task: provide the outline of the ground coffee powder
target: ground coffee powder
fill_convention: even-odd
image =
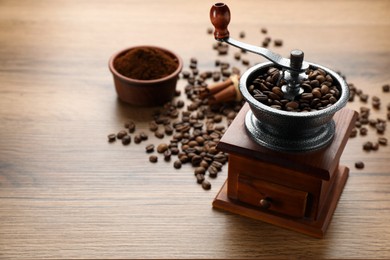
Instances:
[[[149,80],[161,78],[169,75],[177,69],[178,65],[178,61],[163,51],[162,50],[148,47],[139,47],[141,48],[130,49],[127,53],[117,58],[114,62],[114,66],[117,71],[121,74],[125,76],[133,79],[144,80]]]

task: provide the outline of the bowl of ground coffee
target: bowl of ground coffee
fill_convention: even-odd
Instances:
[[[118,52],[111,57],[109,61],[109,68],[113,76],[115,88],[119,99],[132,105],[143,106],[156,106],[161,105],[171,100],[175,94],[178,76],[182,69],[183,65],[182,59],[175,53],[167,49],[155,46],[150,46],[145,45],[127,48]]]

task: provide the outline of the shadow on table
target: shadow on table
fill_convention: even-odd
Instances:
[[[221,238],[223,244],[226,245],[227,254],[231,257],[242,257],[246,258],[261,257],[280,257],[285,258],[296,257],[315,258],[320,259],[326,257],[326,252],[329,248],[329,242],[326,238],[322,239],[313,238],[309,236],[269,224],[261,221],[255,220],[217,209],[214,209],[215,214],[223,214],[226,221],[222,221],[225,234]]]

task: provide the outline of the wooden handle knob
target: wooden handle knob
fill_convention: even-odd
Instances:
[[[271,202],[269,198],[265,198],[260,200],[260,206],[264,209],[266,209],[270,208],[271,204]]]
[[[227,5],[223,3],[216,3],[211,7],[210,12],[210,19],[215,29],[214,33],[215,39],[219,40],[223,40],[224,39],[229,38],[229,32],[227,28],[229,23],[230,23],[230,11]]]

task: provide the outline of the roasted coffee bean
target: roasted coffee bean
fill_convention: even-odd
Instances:
[[[157,152],[160,153],[164,153],[167,149],[168,151],[168,145],[166,143],[162,143],[158,145],[157,148]]]
[[[223,166],[223,164],[217,161],[213,161],[211,164],[211,166],[215,167],[219,172],[222,168]]]
[[[383,93],[384,92],[389,92],[390,90],[390,85],[388,84],[386,84],[382,86]]]
[[[114,142],[116,139],[116,134],[112,133],[113,134],[110,134],[106,137],[108,137],[108,141],[110,142]]]
[[[198,184],[202,184],[203,183],[205,179],[204,174],[196,174],[195,177],[196,175],[196,179]]]
[[[283,45],[283,40],[279,39],[275,39],[274,41],[274,45],[277,47],[279,47]]]
[[[164,130],[158,129],[158,130],[154,132],[156,137],[160,139],[164,138],[165,134],[164,135]]]
[[[175,155],[179,154],[180,150],[176,147],[171,147],[173,148],[170,148],[172,154]]]
[[[208,169],[209,176],[212,178],[216,178],[218,174],[218,170],[215,166],[211,165],[210,165]]]
[[[202,161],[202,157],[198,155],[194,155],[191,159],[191,162],[192,166],[199,166],[201,161]]]
[[[134,138],[134,143],[138,144],[142,142],[142,139],[140,135],[135,135]]]
[[[149,161],[153,163],[156,163],[158,161],[158,157],[156,155],[153,155],[149,156]]]
[[[125,135],[122,139],[122,143],[123,145],[127,145],[131,143],[131,137],[129,135]]]
[[[205,180],[203,180],[202,184],[202,188],[206,190],[210,190],[211,188],[211,183],[209,181]]]
[[[158,124],[155,122],[153,121],[149,123],[149,127],[150,131],[152,131],[153,132],[158,130]]]
[[[250,61],[247,59],[242,59],[242,64],[244,65],[248,65],[246,66],[250,65]]]
[[[190,72],[186,71],[182,71],[182,74],[183,78],[188,79],[190,75]]]
[[[361,94],[360,97],[360,101],[364,102],[368,102],[367,101],[369,97],[367,94]]]
[[[172,126],[170,125],[164,125],[164,131],[166,135],[172,135],[174,130]]]
[[[215,123],[217,123],[221,122],[223,118],[222,117],[222,116],[217,114],[217,115],[214,116],[213,119]]]
[[[168,149],[163,153],[164,157],[165,162],[166,161],[170,161],[171,160],[171,156],[172,154],[170,150]]]
[[[373,145],[373,143],[369,141],[365,142],[363,145],[363,149],[366,151],[370,151],[372,149]]]
[[[175,163],[174,161],[173,165],[175,169],[180,169],[182,166],[182,164],[180,160],[175,160]]]
[[[378,122],[375,126],[378,134],[383,134],[386,128],[386,126],[384,122]]]
[[[184,107],[185,103],[183,100],[177,100],[176,104],[177,108],[181,108]]]
[[[180,163],[185,163],[189,162],[190,159],[189,158],[187,155],[183,155],[179,157],[179,160],[182,162]]]
[[[147,153],[151,153],[155,151],[154,150],[155,146],[152,144],[150,144],[146,146],[145,149]]]
[[[135,131],[136,127],[135,122],[133,121],[129,121],[125,123],[125,128],[127,128],[129,132],[129,133],[133,133]]]
[[[148,135],[144,132],[140,132],[139,135],[141,137],[142,141],[148,140]]]
[[[116,136],[118,139],[122,139],[123,137],[127,135],[127,132],[124,130],[122,130],[118,132]]]
[[[386,146],[388,142],[388,139],[384,137],[379,137],[378,139],[378,143],[381,145]]]
[[[272,90],[272,92],[279,96],[281,98],[282,98],[284,94],[283,93],[280,87],[273,87]]]
[[[209,167],[209,163],[205,160],[202,160],[200,164],[200,166],[206,169]]]
[[[361,127],[359,131],[361,136],[362,135],[364,135],[362,136],[367,135],[368,129],[365,127]]]
[[[362,161],[358,161],[355,163],[355,167],[358,169],[363,169],[365,165],[364,164]]]
[[[289,102],[285,105],[286,107],[287,108],[293,110],[297,109],[299,106],[299,104],[295,101],[291,101]]]
[[[194,171],[194,173],[195,175],[200,174],[204,175],[206,173],[206,169],[204,167],[200,166],[198,167],[196,167]]]

